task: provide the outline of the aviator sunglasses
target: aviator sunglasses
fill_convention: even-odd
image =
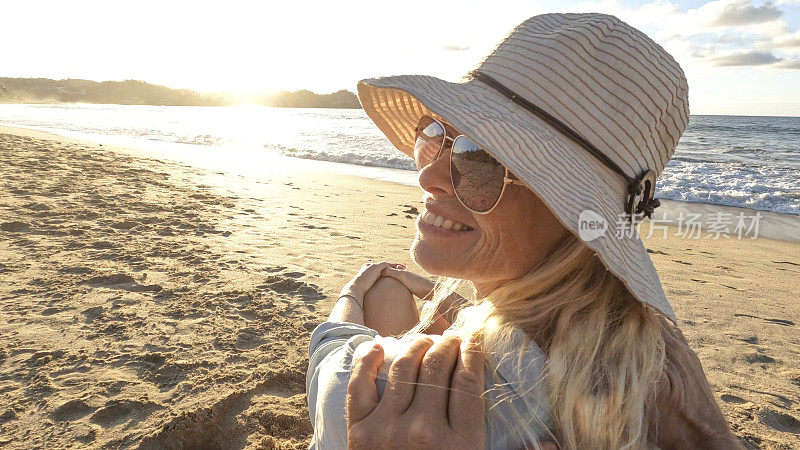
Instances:
[[[424,115],[420,120],[415,130],[414,160],[419,171],[439,158],[449,141],[451,147],[450,158],[450,178],[455,195],[464,207],[475,213],[488,214],[498,205],[507,184],[518,184],[524,186],[522,181],[510,178],[508,169],[464,134],[454,137],[448,136],[444,124],[437,119]]]

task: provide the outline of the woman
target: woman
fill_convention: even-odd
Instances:
[[[444,440],[454,447],[525,448],[551,441],[563,448],[629,448],[701,446],[727,448],[736,446],[695,357],[677,330],[665,320],[677,321],[634,225],[639,218],[650,215],[659,202],[653,198],[656,177],[666,165],[688,121],[688,89],[683,72],[671,56],[648,37],[613,16],[592,13],[536,15],[515,28],[463,83],[450,83],[427,76],[404,76],[362,80],[357,87],[364,110],[397,148],[416,159],[425,205],[411,251],[414,261],[429,273],[441,276],[431,306],[419,321],[412,296],[427,297],[433,286],[395,264],[368,265],[346,286],[329,319],[312,333],[308,385],[309,407],[315,430],[314,447],[344,447],[349,435],[351,446],[437,446]],[[472,351],[457,351],[460,340],[479,334],[486,363]],[[454,293],[459,281],[471,283],[476,298],[470,307]],[[475,386],[485,383],[485,411],[474,402]],[[418,335],[442,333],[448,338],[420,339]],[[382,439],[391,436],[412,441],[390,443]],[[400,340],[382,337],[408,331]],[[347,400],[350,419],[343,418]]]

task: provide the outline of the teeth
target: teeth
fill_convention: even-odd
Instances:
[[[449,230],[460,231],[468,231],[473,229],[466,225],[452,220],[452,219],[442,217],[430,212],[431,211],[424,210],[421,216],[421,220],[427,224]]]

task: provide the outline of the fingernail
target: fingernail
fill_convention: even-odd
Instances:
[[[377,343],[373,345],[372,350],[379,350],[381,349],[381,345]]]

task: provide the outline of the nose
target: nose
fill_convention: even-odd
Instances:
[[[433,198],[450,195],[454,195],[452,184],[450,181],[450,158],[449,156],[450,148],[442,149],[440,156],[430,164],[421,169],[418,174],[419,183],[421,188],[435,196]]]

